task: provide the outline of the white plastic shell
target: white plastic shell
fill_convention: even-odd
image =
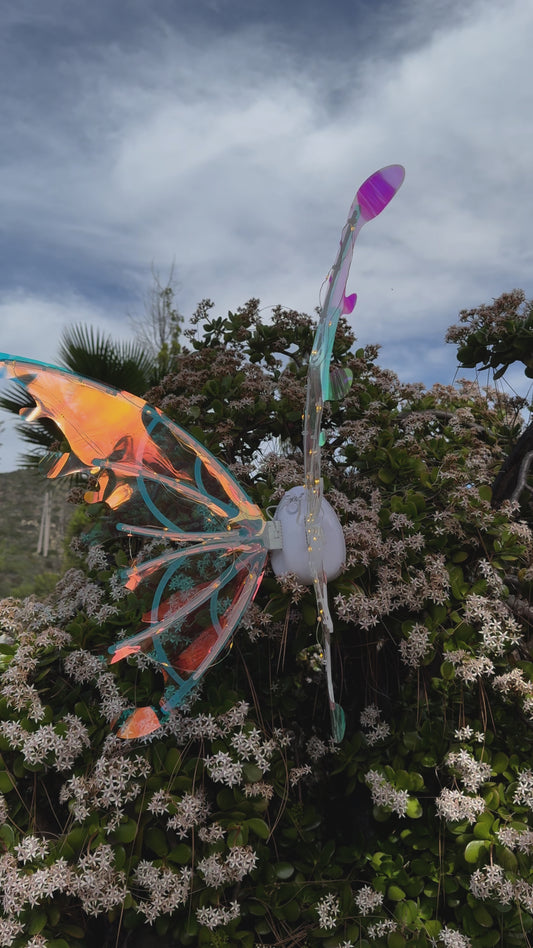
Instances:
[[[281,522],[283,544],[281,549],[273,549],[270,554],[272,567],[277,576],[292,571],[302,584],[310,585],[314,582],[310,565],[306,532],[307,499],[305,486],[297,486],[286,492],[276,509],[273,520]],[[331,505],[323,497],[320,511],[316,521],[316,526],[321,534],[322,546],[322,559],[327,581],[332,580],[340,574],[346,558],[345,542],[341,524]]]

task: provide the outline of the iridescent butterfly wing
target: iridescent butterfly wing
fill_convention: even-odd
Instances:
[[[344,713],[335,700],[332,675],[330,639],[333,627],[327,596],[327,564],[325,556],[326,545],[321,519],[323,492],[321,473],[322,418],[324,401],[340,398],[350,385],[350,378],[330,366],[336,330],[341,315],[351,313],[356,303],[356,294],[346,297],[346,286],[356,240],[364,224],[380,214],[392,199],[404,180],[405,172],[402,166],[392,164],[371,175],[358,190],[342,233],[338,254],[328,277],[326,295],[321,310],[308,369],[306,404],[304,423],[304,442],[306,509],[306,536],[310,568],[316,596],[318,619],[321,627],[333,737],[340,741],[344,732]]]
[[[152,543],[155,552],[148,558],[134,563],[123,577],[126,587],[149,595],[150,606],[143,616],[143,627],[133,636],[110,647],[112,663],[140,652],[151,658],[164,673],[165,691],[160,708],[138,708],[122,722],[118,733],[122,737],[140,737],[158,728],[163,717],[173,708],[181,704],[228,642],[259,586],[267,557],[266,525],[262,514],[224,466],[201,444],[156,409],[137,397],[52,366],[0,354],[0,368],[32,397],[36,406],[23,412],[27,422],[50,417],[61,430],[71,449],[52,460],[47,474],[50,478],[77,473],[91,474],[97,486],[85,495],[89,503],[103,502],[118,514],[117,530]]]

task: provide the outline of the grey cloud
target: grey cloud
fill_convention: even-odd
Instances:
[[[34,1],[11,10],[0,106],[6,117],[0,180],[0,304],[3,332],[13,324],[12,349],[36,357],[39,344],[52,359],[63,321],[86,319],[127,333],[126,312],[138,310],[152,262],[165,274],[173,260],[182,286],[180,306],[188,314],[202,296],[212,296],[221,312],[258,295],[266,306],[279,302],[312,313],[355,190],[366,176],[385,163],[402,162],[408,171],[405,185],[383,218],[364,229],[349,284],[360,297],[353,318],[361,342],[386,340],[382,360],[406,375],[425,372],[424,381],[450,381],[454,373],[453,349],[443,344],[443,357],[430,356],[460,308],[475,305],[519,284],[532,296],[529,180],[533,146],[530,58],[533,12],[528,0],[512,0],[503,8],[494,0],[471,4],[410,2],[365,4],[340,3],[324,23],[324,4],[295,4],[295,14],[285,18],[281,3],[258,3],[248,18],[241,3],[182,3],[128,4],[129,17],[121,23],[115,3],[74,4],[81,16],[66,16],[74,5],[58,0],[43,5]]]

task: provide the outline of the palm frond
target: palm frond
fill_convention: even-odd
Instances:
[[[115,342],[109,335],[105,335],[93,327],[81,324],[72,326],[64,330],[60,341],[59,354],[61,363],[75,373],[110,385],[119,389],[125,389],[137,395],[142,395],[149,388],[153,378],[154,362],[152,355],[144,351],[143,347],[134,340],[126,342]]]

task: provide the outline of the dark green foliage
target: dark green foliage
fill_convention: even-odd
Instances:
[[[460,323],[448,329],[447,340],[458,344],[458,361],[462,366],[470,368],[491,369],[495,380],[501,377],[512,364],[519,362],[525,366],[525,375],[529,378],[533,378],[533,303],[526,301],[524,291],[515,290],[496,299],[490,304],[460,312]]]

